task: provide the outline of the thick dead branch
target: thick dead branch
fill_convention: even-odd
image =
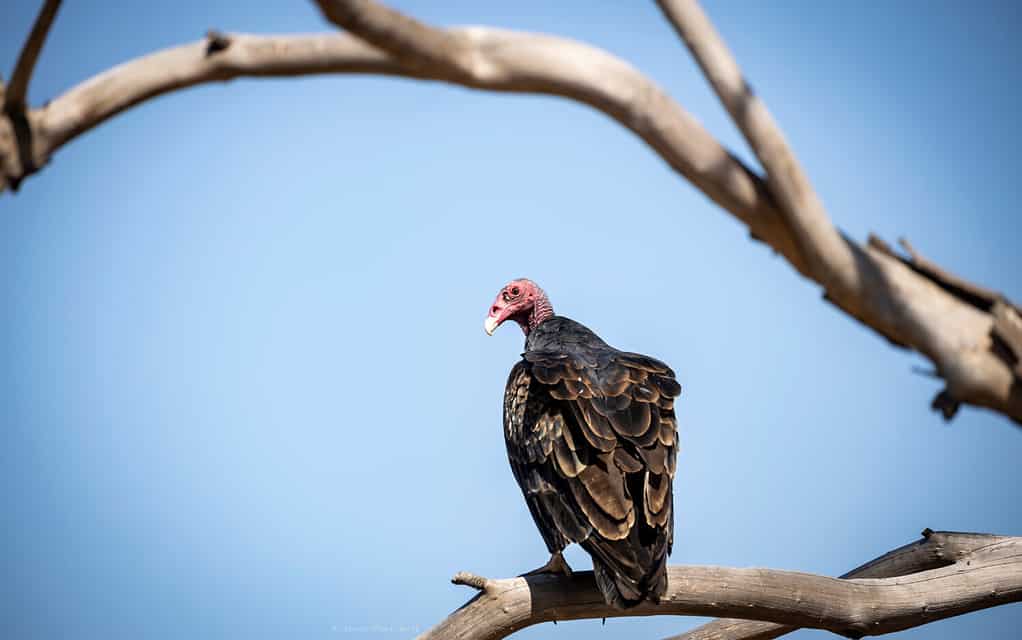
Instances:
[[[660,88],[625,62],[601,50],[572,40],[543,35],[475,27],[449,30],[483,62],[472,67],[478,72],[469,78],[444,66],[405,67],[383,52],[347,35],[264,37],[230,34],[231,46],[208,57],[206,41],[165,50],[115,67],[85,82],[30,114],[35,136],[35,157],[44,159],[64,143],[131,106],[164,93],[212,81],[221,81],[243,76],[286,76],[316,73],[377,73],[446,81],[494,91],[537,93],[566,97],[590,105],[617,119],[657,150],[668,163],[717,202],[745,222],[759,237],[767,238],[801,270],[803,262],[762,183]],[[0,137],[0,156],[5,155],[5,145]]]
[[[966,402],[1000,411],[1022,424],[1022,382],[999,354],[990,334],[994,318],[886,253],[861,246],[838,234],[841,247],[836,250],[830,223],[794,161],[785,144],[769,136],[777,128],[770,121],[737,119],[766,140],[760,144],[764,157],[774,157],[793,197],[801,203],[801,217],[784,217],[765,183],[717,143],[694,119],[645,76],[606,53],[581,44],[545,36],[476,29],[457,32],[432,28],[370,0],[317,0],[325,15],[356,35],[396,56],[419,58],[418,71],[441,80],[484,89],[537,92],[564,96],[599,108],[639,135],[685,178],[749,226],[752,235],[770,244],[803,274],[828,287],[827,299],[895,344],[911,347],[929,357],[948,384],[940,396],[945,402],[934,406],[948,416],[950,407]],[[736,72],[719,80],[723,88],[743,79]],[[804,257],[800,247],[820,253],[813,263]],[[840,286],[834,286],[834,273],[842,273]]]
[[[985,534],[950,532],[935,532],[927,529],[922,532],[922,539],[887,553],[842,575],[840,579],[865,578],[887,578],[907,575],[953,565],[980,549],[1009,540],[1010,538]],[[719,619],[684,633],[672,637],[666,640],[771,640],[790,633],[799,627],[751,620],[731,619]]]
[[[766,172],[766,181],[811,270],[813,278],[833,295],[836,288],[856,290],[858,286],[858,274],[851,250],[831,223],[820,200],[781,131],[764,103],[748,84],[732,54],[696,0],[657,0],[663,13],[684,41],[726,109],[750,145]]]
[[[485,60],[472,54],[475,49],[468,34],[455,30],[441,30],[432,28],[412,18],[377,3],[360,0],[335,2],[327,0],[317,0],[317,4],[326,17],[334,24],[347,30],[389,54],[410,68],[436,69],[443,68],[446,76],[456,76],[466,83],[486,73],[485,68],[474,66],[476,62],[485,65]]]
[[[357,35],[270,37],[216,34],[207,40],[155,53],[111,69],[60,96],[47,106],[27,112],[17,133],[11,119],[0,119],[0,190],[7,181],[13,186],[44,164],[54,150],[85,131],[139,102],[177,89],[244,76],[286,76],[316,73],[377,73],[443,81],[486,90],[557,95],[592,106],[634,132],[682,176],[749,227],[751,235],[769,244],[801,273],[820,282],[820,276],[807,264],[796,238],[764,181],[721,146],[698,122],[646,76],[605,51],[565,38],[477,27],[447,30],[430,27],[368,0],[352,2],[318,0],[325,13]],[[1022,422],[1022,386],[1012,364],[1003,358],[1003,346],[991,336],[995,318],[894,256],[841,238],[856,270],[855,287],[830,289],[827,299],[895,344],[911,347],[929,357],[948,386],[942,393],[946,407],[966,403],[987,407]]]
[[[325,16],[334,23],[401,60],[414,60],[413,68],[422,76],[484,90],[548,94],[567,98],[595,107],[631,130],[653,148],[666,162],[721,206],[747,223],[756,234],[780,239],[778,248],[802,272],[805,264],[763,183],[738,159],[727,151],[688,113],[651,80],[625,62],[600,49],[573,40],[541,34],[524,33],[480,27],[438,30],[372,1],[317,0]]]
[[[67,142],[130,107],[163,94],[205,83],[226,81],[239,77],[284,77],[331,73],[361,73],[414,75],[393,62],[390,58],[355,38],[340,34],[279,36],[229,35],[212,31],[204,40],[156,52],[120,65],[91,78],[51,101],[48,105],[28,112],[26,122],[30,132],[31,146],[28,165],[19,162],[9,121],[0,119],[0,167],[5,171],[0,177],[0,192],[4,185],[4,178],[14,185],[45,163],[53,152]]]
[[[487,640],[502,638],[522,628],[546,621],[661,614],[739,617],[790,626],[824,629],[849,637],[884,634],[989,607],[1022,600],[1022,538],[990,537],[984,543],[962,548],[951,565],[889,578],[838,579],[780,570],[685,566],[668,567],[668,593],[659,605],[646,604],[624,611],[606,605],[590,572],[578,572],[570,577],[534,576],[489,581],[475,576],[465,582],[482,591],[434,628],[421,635],[419,639],[448,638]],[[948,552],[934,544],[925,550],[904,548],[890,554],[896,557],[946,557]],[[891,566],[901,566],[900,560],[892,559]]]

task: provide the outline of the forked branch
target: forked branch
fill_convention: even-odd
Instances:
[[[657,0],[663,12],[683,40],[726,109],[747,140],[766,172],[766,182],[808,263],[813,277],[828,290],[857,288],[857,272],[851,250],[831,223],[821,201],[777,124],[764,103],[755,93],[744,77],[734,57],[696,0]]]
[[[688,566],[668,567],[668,592],[660,604],[645,604],[623,611],[606,605],[590,572],[578,572],[570,577],[534,576],[492,580],[461,573],[455,581],[480,589],[480,593],[438,625],[420,636],[420,640],[455,638],[478,640],[500,639],[524,627],[548,621],[627,616],[666,615],[723,616],[765,621],[789,627],[819,628],[853,638],[888,633],[981,609],[1022,600],[1022,539],[970,534],[941,534],[954,548],[943,550],[938,542],[920,541],[879,558],[861,571],[871,576],[869,568],[919,566],[951,560],[943,566],[896,577],[839,579],[779,570]],[[953,537],[963,535],[960,543]]]
[[[477,29],[454,31],[431,27],[371,0],[317,0],[326,18],[401,60],[418,59],[416,70],[445,81],[483,89],[538,92],[564,96],[597,107],[640,136],[675,169],[716,202],[747,224],[753,236],[771,245],[799,271],[824,286],[827,299],[898,346],[915,349],[932,360],[948,386],[936,396],[933,406],[949,418],[962,401],[994,409],[1022,424],[1022,380],[1014,369],[1022,354],[1005,348],[992,314],[957,296],[932,278],[884,252],[863,247],[837,233],[766,108],[749,92],[736,64],[699,7],[692,2],[662,2],[665,11],[685,38],[770,174],[769,185],[718,144],[689,114],[646,77],[605,52],[570,41],[545,36]]]
[[[756,100],[747,114],[734,108],[769,173],[769,183],[740,162],[660,87],[625,62],[597,48],[566,38],[486,28],[438,29],[413,19],[371,0],[317,0],[325,15],[355,35],[268,37],[215,34],[205,41],[162,51],[113,68],[56,98],[46,107],[27,111],[19,121],[0,117],[0,189],[14,185],[44,165],[53,151],[83,132],[143,100],[198,84],[244,76],[288,76],[315,73],[378,73],[442,81],[485,90],[557,95],[594,107],[635,133],[672,167],[714,201],[747,225],[751,235],[775,248],[796,270],[825,286],[827,299],[895,344],[916,350],[932,360],[937,374],[948,383],[933,404],[949,418],[962,402],[989,408],[1022,423],[1022,379],[1018,370],[1022,346],[1004,332],[1012,330],[1012,315],[1006,322],[933,273],[874,246],[862,246],[836,233],[811,191],[779,131]],[[726,103],[733,102],[735,82],[744,83],[736,66],[713,64],[709,54],[701,54],[705,69],[731,69],[714,73]],[[694,50],[721,50],[697,23],[690,33]],[[664,7],[679,6],[694,16],[691,3],[664,3]]]

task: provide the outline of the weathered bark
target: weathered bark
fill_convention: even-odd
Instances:
[[[891,633],[977,610],[1022,600],[1022,538],[960,534],[939,534],[938,540],[921,541],[885,555],[858,570],[864,577],[929,565],[936,568],[885,578],[838,579],[779,570],[688,566],[668,567],[668,591],[660,604],[645,604],[624,611],[606,605],[590,572],[579,572],[570,577],[534,576],[492,580],[469,574],[458,574],[453,581],[482,591],[434,628],[421,635],[419,640],[446,639],[496,640],[523,628],[546,621],[628,616],[667,615],[722,616],[763,621],[784,626],[787,631],[800,627],[824,629],[850,638]]]
[[[927,529],[922,532],[923,538],[881,556],[842,575],[840,579],[865,578],[887,578],[911,574],[949,566],[964,560],[971,554],[985,547],[1005,541],[1011,538],[983,534],[950,532],[935,532]],[[771,640],[795,631],[800,627],[767,622],[737,619],[719,619],[687,632],[671,637],[666,640]]]

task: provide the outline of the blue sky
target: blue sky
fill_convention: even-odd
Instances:
[[[292,80],[242,80],[173,94],[129,111],[65,147],[14,196],[0,195],[0,417],[7,445],[0,452],[0,491],[4,504],[0,636],[27,638],[400,638],[431,626],[471,595],[447,581],[459,569],[496,577],[514,575],[544,562],[546,553],[507,467],[499,420],[503,386],[523,340],[512,326],[487,339],[481,321],[497,289],[511,277],[530,276],[547,289],[557,311],[584,322],[616,346],[657,356],[674,365],[685,390],[678,407],[682,445],[676,489],[677,531],[673,562],[773,567],[836,575],[915,538],[922,528],[1022,533],[1018,472],[1022,434],[1004,418],[968,407],[948,426],[926,408],[940,384],[910,371],[924,364],[820,301],[818,291],[674,173],[636,138],[601,114],[554,98],[496,95],[407,80],[335,76]],[[1015,3],[822,3],[706,2],[708,11],[802,160],[837,225],[856,238],[906,236],[927,256],[965,276],[1022,300],[1018,169],[1020,9]],[[249,8],[228,2],[65,3],[31,86],[36,105],[115,63],[197,37],[209,29],[277,33],[330,30],[310,3],[278,0]],[[748,160],[749,152],[653,2],[395,2],[433,24],[482,24],[562,34],[605,47],[651,75],[732,149]],[[695,618],[658,618],[535,626],[516,637],[661,637],[696,625]],[[1012,605],[904,632],[905,638],[1015,637],[1022,608]],[[37,3],[17,2],[0,27],[0,64],[10,70]]]

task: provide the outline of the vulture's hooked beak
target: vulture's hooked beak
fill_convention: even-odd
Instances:
[[[485,320],[484,325],[484,329],[487,335],[492,336],[494,332],[500,324],[498,318],[492,316],[488,316]]]

